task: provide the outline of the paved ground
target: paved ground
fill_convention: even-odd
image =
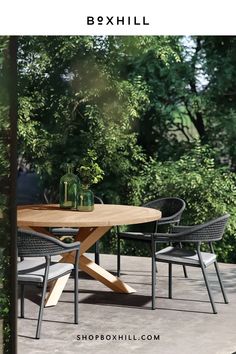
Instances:
[[[36,327],[38,290],[33,293],[28,292],[26,303],[26,318],[18,320],[18,346],[20,354],[53,353],[107,354],[146,353],[175,354],[236,354],[236,265],[226,264],[219,264],[230,302],[227,306],[223,302],[213,267],[208,269],[218,311],[217,315],[212,314],[206,290],[202,280],[201,271],[195,268],[188,268],[189,279],[184,279],[181,267],[174,266],[173,299],[167,299],[167,267],[163,264],[158,271],[159,287],[157,293],[157,308],[154,312],[150,308],[151,279],[149,258],[128,257],[124,256],[122,260],[122,278],[138,291],[134,294],[116,294],[110,291],[100,283],[91,279],[83,273],[80,274],[80,324],[77,326],[73,324],[73,280],[70,279],[62,296],[57,306],[45,309],[41,340],[36,340],[32,338],[35,334]],[[114,272],[116,268],[116,257],[109,255],[101,255],[101,265]]]

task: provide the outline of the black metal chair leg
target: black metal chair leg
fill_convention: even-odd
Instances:
[[[183,266],[183,270],[185,278],[188,278],[187,269],[186,271],[186,266]]]
[[[200,243],[199,243],[197,248],[197,252],[200,264],[200,265],[204,279],[207,289],[211,304],[212,308],[214,314],[217,314],[216,308],[214,302],[210,287],[208,280],[207,274],[205,268],[202,258],[200,247]]]
[[[98,240],[95,244],[95,263],[99,265],[100,263],[99,247],[99,242]]]
[[[25,288],[24,284],[21,284],[21,288],[20,286],[21,290],[21,318],[24,318],[24,302],[25,292]]]
[[[118,233],[117,238],[117,277],[120,277],[120,262],[121,264],[120,259],[120,238]]]
[[[183,266],[183,270],[185,278],[188,278],[186,266],[184,264]],[[180,241],[180,248],[182,248],[182,244]]]
[[[77,324],[78,324],[79,320],[78,322],[78,300],[79,302],[78,293],[79,289],[78,288],[78,276],[75,276],[74,283],[74,323]],[[76,266],[75,269],[76,274],[78,275],[78,266]]]
[[[51,259],[47,258],[46,263],[45,273],[44,277],[42,293],[41,303],[40,306],[38,318],[38,321],[36,333],[36,339],[39,339],[40,337],[42,321],[43,316],[43,312],[45,304],[46,293],[47,287],[47,282],[49,271],[49,266],[50,260]]]
[[[155,310],[155,293],[157,280],[156,276],[157,276],[156,272],[156,268],[155,253],[155,243],[153,237],[152,239],[152,310]]]
[[[46,294],[46,284],[44,284],[43,289],[43,291],[41,301],[39,312],[37,328],[36,333],[36,339],[40,339],[41,328],[43,315],[44,306],[45,302]]]
[[[169,285],[168,288],[168,294],[170,299],[172,299],[172,265],[170,262],[168,265],[168,274],[169,272],[168,277],[169,278],[168,285]]]
[[[205,269],[203,264],[203,266],[201,266],[202,273],[205,281],[206,286],[210,300],[212,308],[214,314],[217,314],[216,308],[214,302],[210,287],[208,280],[207,274]]]
[[[157,263],[155,261],[155,265],[156,273],[158,273]],[[150,247],[151,255],[152,253],[152,243],[151,241]],[[156,251],[156,241],[155,243],[155,253]],[[156,279],[156,278],[155,277],[155,279]]]
[[[217,262],[214,262],[214,264],[216,272],[218,279],[221,289],[224,300],[224,301],[227,305],[229,302],[225,291],[221,277],[219,270],[219,268]]]

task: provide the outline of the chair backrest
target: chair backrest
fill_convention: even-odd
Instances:
[[[96,195],[94,195],[94,201],[99,204],[104,204],[102,199]]]
[[[19,229],[17,236],[17,241],[18,257],[34,257],[51,256],[60,254],[71,251],[73,249],[75,249],[74,244],[66,244],[53,237],[47,236],[37,232],[32,232],[27,230]],[[79,246],[76,247],[79,248]]]
[[[143,205],[144,206],[160,210],[162,213],[162,217],[159,221],[160,224],[165,222],[167,223],[171,223],[171,222],[175,223],[180,221],[181,217],[182,214],[186,206],[185,201],[180,198],[176,197],[168,197],[164,198],[160,198],[149,202]]]
[[[160,210],[162,213],[162,218],[156,221],[151,222],[142,224],[138,224],[130,226],[128,230],[132,232],[137,232],[150,233],[157,232],[157,230],[160,230],[159,225],[164,225],[163,228],[166,229],[165,225],[175,224],[179,222],[184,209],[186,204],[182,199],[175,197],[168,197],[166,198],[161,198],[154,200],[148,202],[142,205],[143,207],[147,207]]]
[[[44,198],[43,191],[41,185],[39,176],[34,172],[26,171],[22,172],[20,171],[18,172],[17,183],[17,192],[16,201],[17,205],[38,204],[45,203]]]
[[[221,216],[203,224],[193,226],[189,228],[185,231],[177,233],[173,238],[172,241],[183,242],[199,242],[206,241],[208,242],[220,240],[222,237],[228,220],[230,215],[229,214],[225,214]]]

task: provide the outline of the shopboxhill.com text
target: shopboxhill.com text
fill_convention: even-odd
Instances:
[[[87,25],[94,25],[113,26],[127,26],[125,25],[132,26],[145,26],[149,25],[149,22],[147,21],[145,16],[141,17],[135,16],[100,16],[96,17],[92,16],[87,16]]]

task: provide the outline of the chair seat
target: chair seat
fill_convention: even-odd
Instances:
[[[176,263],[177,264],[185,265],[200,266],[200,262],[196,251],[193,251],[175,247],[169,246],[155,253],[155,259],[156,261]],[[216,260],[216,255],[211,253],[203,252],[201,252],[202,257],[204,266],[206,267],[215,262]]]
[[[31,282],[42,283],[44,278],[45,268],[45,262],[43,262],[37,259],[33,260],[25,259],[17,264],[18,272],[18,281],[21,282]],[[74,267],[74,265],[70,263],[52,263],[49,268],[49,275],[48,280],[50,280],[60,276],[66,273],[69,273]]]
[[[54,235],[59,236],[73,236],[77,235],[77,234],[79,230],[78,228],[68,228],[64,227],[66,228],[52,228],[51,231]]]

